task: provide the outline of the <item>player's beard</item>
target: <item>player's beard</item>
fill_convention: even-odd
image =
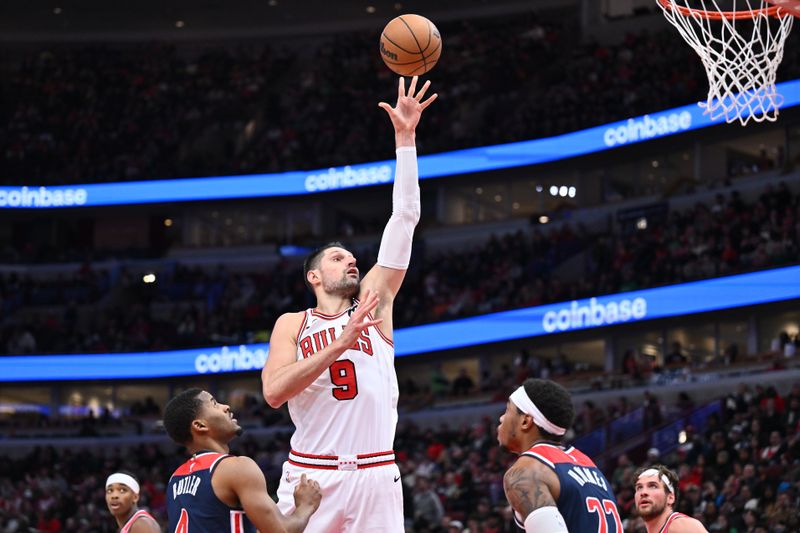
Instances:
[[[336,281],[324,284],[324,289],[326,293],[339,295],[345,298],[353,298],[358,294],[360,286],[360,279],[350,277],[345,273],[343,277]]]
[[[666,502],[662,503],[659,507],[655,502],[651,502],[650,510],[646,513],[642,512],[637,506],[637,511],[642,519],[646,520],[650,520],[659,516],[663,513],[666,507]]]

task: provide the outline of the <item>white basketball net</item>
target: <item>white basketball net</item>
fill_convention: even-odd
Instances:
[[[791,30],[794,17],[773,7],[764,0],[735,0],[733,9],[721,9],[717,0],[656,0],[665,15],[700,57],[709,79],[708,101],[699,104],[714,121],[724,117],[729,124],[737,120],[744,126],[751,119],[758,122],[776,120],[783,98],[775,87],[777,69],[783,57],[784,44]],[[718,18],[713,19],[702,12],[716,13]],[[735,10],[739,15],[735,17],[729,14]],[[767,11],[772,8],[772,17]]]

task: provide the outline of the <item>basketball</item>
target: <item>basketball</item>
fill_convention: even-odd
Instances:
[[[441,54],[442,44],[440,33],[432,22],[426,18],[415,14],[404,14],[393,19],[385,27],[380,38],[380,52],[384,62],[391,70],[400,75],[407,76],[421,75],[430,71],[436,64]]]

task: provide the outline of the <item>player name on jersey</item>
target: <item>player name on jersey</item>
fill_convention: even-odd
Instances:
[[[179,495],[188,494],[195,496],[202,481],[200,477],[193,475],[189,475],[177,481],[173,486],[173,499],[176,499]]]
[[[606,482],[603,478],[598,475],[597,471],[586,467],[575,466],[568,471],[568,475],[576,481],[581,487],[588,483],[596,485],[607,491],[608,489]]]
[[[299,341],[299,345],[304,359],[323,349],[331,342],[336,339],[336,328],[330,326],[329,328],[318,331],[310,335],[302,337]],[[372,342],[367,331],[362,331],[351,349],[362,352],[370,356],[374,355]],[[341,330],[345,329],[343,324]]]

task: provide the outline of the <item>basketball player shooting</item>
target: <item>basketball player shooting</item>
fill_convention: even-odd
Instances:
[[[394,367],[392,305],[409,265],[414,230],[420,215],[420,197],[414,132],[424,110],[436,99],[436,93],[424,100],[430,81],[417,90],[418,77],[413,77],[406,92],[404,79],[400,77],[396,106],[381,102],[395,129],[397,164],[392,196],[392,214],[384,230],[376,265],[361,279],[355,256],[339,243],[329,243],[307,256],[304,266],[305,281],[316,297],[316,308],[282,315],[276,322],[270,342],[270,353],[262,373],[263,397],[275,409],[288,402],[289,411],[296,428],[278,492],[280,510],[285,513],[293,512],[292,490],[304,473],[319,481],[323,494],[321,506],[308,523],[307,532],[404,532],[401,477],[392,451],[397,419],[398,384]]]

